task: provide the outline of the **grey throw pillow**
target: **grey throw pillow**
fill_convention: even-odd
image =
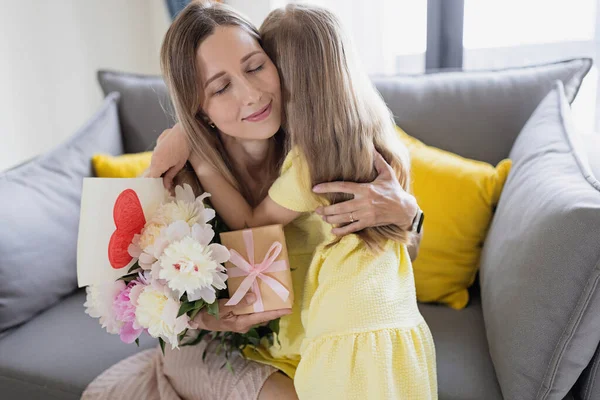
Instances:
[[[0,332],[24,322],[55,303],[65,296],[77,289],[76,268],[76,251],[81,191],[83,178],[92,176],[91,156],[97,152],[119,155],[123,153],[117,106],[120,95],[112,92],[105,100],[100,110],[70,139],[53,150],[27,163],[0,175],[0,285]]]
[[[506,399],[562,399],[571,388],[592,357],[600,340],[600,292],[597,288],[600,278],[600,183],[591,171],[582,139],[573,128],[571,112],[562,83],[557,82],[554,88],[539,105],[519,135],[510,153],[513,163],[482,252],[480,280],[483,312],[490,352],[503,395]]]
[[[417,138],[426,144],[458,154],[464,157],[487,162],[495,165],[507,156],[518,134],[538,104],[551,89],[556,80],[562,81],[565,87],[566,97],[569,103],[573,101],[585,76],[592,65],[591,59],[576,59],[550,64],[491,71],[447,72],[414,76],[401,76],[390,78],[377,78],[373,81],[394,114],[397,125],[410,135]]]
[[[119,103],[119,112],[125,152],[129,154],[153,150],[157,138],[165,129],[170,128],[175,124],[175,113],[165,84],[161,76],[143,75],[110,71],[98,71],[98,80],[105,95],[114,91],[121,93],[121,99]]]

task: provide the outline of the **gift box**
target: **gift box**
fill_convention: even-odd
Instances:
[[[221,244],[229,250],[231,254],[230,260],[225,263],[228,277],[227,281],[230,299],[227,305],[237,305],[247,292],[255,293],[257,299],[255,303],[246,307],[238,308],[235,313],[239,315],[286,308],[291,308],[294,300],[291,274],[284,233],[282,225],[271,225],[263,227],[220,233]]]

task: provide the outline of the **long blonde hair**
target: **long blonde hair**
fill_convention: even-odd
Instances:
[[[337,18],[330,12],[319,7],[291,4],[269,14],[260,29],[263,47],[278,68],[281,80],[285,115],[284,126],[292,146],[297,147],[308,164],[312,185],[324,182],[336,181],[371,182],[378,176],[374,165],[374,147],[394,169],[402,187],[409,192],[409,157],[407,149],[398,139],[391,113],[367,76],[352,57],[349,41],[345,38]],[[383,226],[365,228],[357,233],[373,251],[380,251],[386,241],[390,239],[407,244],[411,238],[410,233],[392,224]],[[336,203],[350,199],[352,195],[338,194],[325,195],[329,203]],[[339,238],[328,245],[335,244]]]
[[[232,186],[236,188],[251,204],[258,200],[243,181],[236,174],[235,170],[221,139],[219,130],[209,127],[201,107],[203,95],[199,80],[200,75],[196,63],[197,49],[206,38],[213,34],[217,26],[234,26],[242,28],[261,44],[259,32],[249,21],[229,6],[209,0],[195,0],[183,9],[177,16],[169,28],[162,44],[160,57],[163,76],[173,102],[177,118],[185,132],[192,151],[212,164]],[[280,129],[273,137],[278,154],[269,174],[266,178],[265,184],[269,184],[268,179],[277,175],[284,147],[284,132]]]

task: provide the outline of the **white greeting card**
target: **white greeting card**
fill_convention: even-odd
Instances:
[[[126,274],[135,261],[126,251],[135,233],[139,234],[147,219],[166,198],[168,194],[163,185],[161,178],[84,178],[81,205],[77,252],[77,274],[79,287],[111,282]]]

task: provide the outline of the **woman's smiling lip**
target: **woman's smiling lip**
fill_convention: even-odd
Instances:
[[[272,102],[269,103],[269,104],[257,112],[245,118],[243,118],[243,120],[253,122],[257,122],[261,121],[265,119],[270,115]]]

